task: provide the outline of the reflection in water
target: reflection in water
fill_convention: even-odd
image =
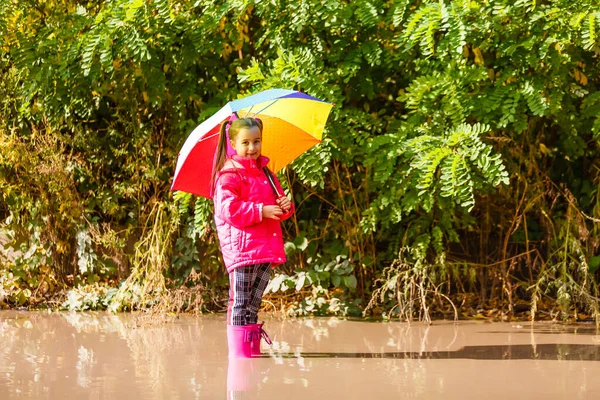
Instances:
[[[227,399],[241,399],[246,398],[247,392],[251,391],[268,376],[269,368],[262,370],[262,365],[258,359],[254,359],[233,358],[228,360],[227,383]]]
[[[134,382],[141,381],[145,383],[143,389],[144,395],[153,398],[161,398],[170,394],[170,388],[165,387],[165,375],[169,375],[173,369],[169,364],[170,359],[166,356],[170,350],[182,348],[186,340],[199,340],[199,334],[187,338],[183,329],[174,324],[155,324],[143,316],[134,314],[124,317],[111,314],[101,314],[69,313],[60,315],[76,330],[79,335],[96,335],[101,343],[106,341],[108,337],[110,341],[121,339],[120,344],[126,343],[128,348],[125,353],[130,357],[126,364],[132,363],[131,367],[126,368],[127,375]],[[93,351],[80,347],[79,352],[80,360],[77,365],[78,375],[78,383],[83,387],[89,387],[91,383],[90,373],[91,361],[84,361],[90,352],[93,356]],[[87,364],[87,368],[80,368]]]
[[[473,346],[466,346],[456,351],[436,352],[429,352],[423,351],[419,352],[355,353],[336,353],[332,352],[322,353],[314,353],[280,354],[275,357],[284,358],[347,358],[370,359],[461,359],[484,360],[556,360],[579,361],[600,361],[600,346],[594,345],[562,344],[543,344],[539,345]],[[262,358],[269,358],[265,354]]]
[[[271,348],[263,347],[263,356],[249,360],[228,360],[224,316],[182,317],[156,321],[143,315],[94,313],[50,313],[0,312],[0,400],[23,399],[205,399],[240,398],[289,400],[297,398],[442,398],[451,400],[486,396],[486,400],[525,397],[518,387],[531,387],[533,398],[600,398],[600,381],[596,378],[600,373],[600,336],[585,326],[564,327],[547,324],[524,325],[469,323],[436,323],[432,325],[396,323],[363,323],[332,318],[312,318],[293,320],[267,320],[268,331],[274,343]],[[485,387],[474,386],[471,382],[485,382]],[[507,388],[507,380],[515,384]]]
[[[526,330],[516,331],[519,333],[526,333],[529,331],[536,334],[546,334],[555,335],[559,334],[582,335],[589,335],[600,336],[600,330],[594,326],[571,326],[555,325],[557,326],[545,327],[536,327],[530,330]],[[502,334],[507,333],[502,331],[489,331],[488,333],[495,333]]]
[[[94,363],[94,354],[92,350],[89,350],[82,346],[79,347],[78,354],[78,360],[76,368],[78,372],[77,381],[80,387],[88,388],[92,382],[92,367]]]
[[[196,392],[201,397],[198,386],[205,386],[226,368],[223,366],[209,370],[202,368],[201,349],[194,343],[200,343],[208,347],[214,344],[214,338],[205,341],[201,319],[192,318],[181,324],[174,318],[171,323],[153,323],[142,317],[129,314],[117,315],[102,313],[13,313],[1,312],[0,318],[0,399],[25,394],[35,399],[54,398],[57,392],[67,394],[66,398],[87,398],[89,394],[93,397],[129,392],[133,398],[155,399],[189,397],[183,393]]]

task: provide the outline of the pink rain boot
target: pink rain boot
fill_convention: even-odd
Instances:
[[[239,326],[227,325],[227,335],[229,351],[229,358],[251,358],[251,346],[253,333],[253,325]]]
[[[256,356],[261,354],[260,347],[260,343],[262,338],[264,338],[266,343],[270,345],[273,344],[266,332],[263,328],[264,322],[260,324],[251,324],[252,330],[251,339],[251,345],[250,347],[252,356]]]

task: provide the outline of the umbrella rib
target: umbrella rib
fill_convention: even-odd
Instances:
[[[209,136],[205,136],[200,138],[197,142],[198,142],[212,138],[216,136],[220,135],[220,131],[217,132]]]
[[[271,103],[269,104],[265,107],[259,111],[255,113],[253,117],[254,117],[259,114],[265,110],[270,107],[278,101],[280,99],[276,99]]]
[[[245,118],[248,116],[252,109],[253,109],[254,105],[252,105],[248,111],[246,113],[244,117]]]

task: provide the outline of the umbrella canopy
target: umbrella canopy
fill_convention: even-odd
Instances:
[[[240,99],[229,102],[216,113],[193,130],[186,140],[179,154],[171,190],[187,192],[211,198],[210,182],[222,123],[234,113],[241,118],[246,117],[260,118],[263,122],[262,153],[270,159],[269,168],[276,173],[313,146],[321,141],[323,130],[333,104],[318,99],[297,91],[281,89],[271,89]]]

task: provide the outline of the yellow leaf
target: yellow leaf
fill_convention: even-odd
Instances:
[[[540,142],[539,147],[540,152],[546,155],[550,155],[551,154],[551,150],[549,150],[542,142],[541,144]]]
[[[575,68],[574,70],[575,80],[583,85],[587,85],[588,81],[587,77],[582,72]]]
[[[484,63],[484,59],[481,50],[478,48],[473,48],[472,50],[475,56],[475,63],[479,65],[483,65]]]
[[[142,95],[145,103],[146,102],[147,103],[149,99],[149,97],[146,91],[145,91],[143,93],[142,91]]]
[[[70,246],[67,242],[63,241],[58,241],[56,244],[56,252],[60,254],[64,254],[68,252],[70,248]]]

